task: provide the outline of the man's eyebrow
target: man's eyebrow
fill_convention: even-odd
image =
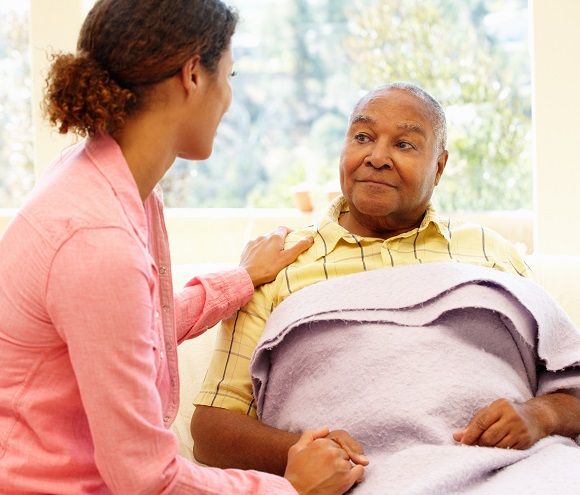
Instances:
[[[424,128],[420,125],[416,123],[412,122],[403,122],[398,124],[397,123],[397,128],[422,135],[424,137],[426,137],[426,132]]]
[[[372,118],[366,115],[362,114],[357,114],[352,117],[351,121],[351,125],[357,124],[358,123],[369,124],[373,125],[377,122]]]

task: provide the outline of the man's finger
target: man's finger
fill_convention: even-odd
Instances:
[[[478,445],[482,446],[493,447],[498,445],[510,432],[509,428],[502,421],[498,421],[492,425],[485,431],[481,435],[477,442]]]
[[[512,434],[508,434],[499,442],[495,445],[498,448],[509,449],[514,448],[514,444],[517,442]]]
[[[498,412],[496,408],[485,407],[478,411],[473,418],[464,431],[461,443],[467,445],[475,445],[482,434],[485,431],[499,419]]]
[[[369,460],[364,454],[360,453],[358,453],[349,448],[345,449],[351,460],[354,464],[365,466],[369,464]]]
[[[368,458],[364,455],[363,450],[361,445],[357,441],[354,447],[343,441],[339,438],[332,438],[332,440],[342,448],[348,455],[353,463],[365,466],[369,464]]]

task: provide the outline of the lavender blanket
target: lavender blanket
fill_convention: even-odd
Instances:
[[[251,370],[258,414],[265,423],[292,432],[327,424],[331,429],[346,429],[363,444],[370,461],[365,481],[354,489],[355,494],[514,494],[580,494],[580,448],[573,440],[557,436],[547,437],[525,451],[455,445],[451,432],[464,428],[478,409],[501,397],[519,401],[564,388],[580,392],[580,334],[559,306],[535,282],[494,270],[456,263],[437,263],[361,273],[320,283],[292,295],[274,311],[252,359]]]

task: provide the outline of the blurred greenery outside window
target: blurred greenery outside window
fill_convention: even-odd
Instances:
[[[236,75],[232,80],[234,100],[218,132],[212,157],[206,161],[193,163],[178,159],[162,182],[167,207],[293,207],[293,189],[308,188],[318,209],[327,202],[327,192],[338,189],[338,160],[349,114],[358,97],[382,83],[399,80],[417,83],[435,96],[444,106],[448,119],[450,160],[433,200],[443,211],[531,209],[532,201],[531,129],[531,89],[527,31],[527,0],[228,0],[240,11],[241,19],[233,44]],[[0,207],[17,206],[33,183],[30,104],[30,76],[27,34],[28,18],[19,1],[0,0],[0,4],[19,4],[0,29]]]
[[[0,0],[0,168],[0,208],[15,208],[22,204],[25,196],[32,188],[34,184],[32,117],[31,96],[31,77],[29,47],[29,1]]]

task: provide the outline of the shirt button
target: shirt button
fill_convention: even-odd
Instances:
[[[170,417],[168,416],[164,416],[163,420],[164,420],[165,423],[168,423],[170,419]]]
[[[169,306],[165,304],[162,306],[162,310],[167,313],[169,310]]]
[[[155,318],[159,318],[160,315],[158,311],[155,311]]]
[[[163,275],[166,273],[166,267],[164,266],[160,266],[159,268],[159,272],[162,276]]]
[[[164,356],[164,352],[162,351],[160,351],[160,360],[163,360]]]

